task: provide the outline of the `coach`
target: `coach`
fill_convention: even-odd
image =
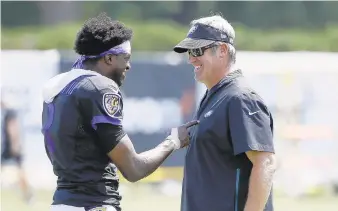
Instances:
[[[217,15],[192,21],[190,31],[185,39],[175,46],[174,51],[178,53],[188,52],[190,62],[194,67],[195,79],[206,86],[207,90],[199,105],[195,118],[201,123],[190,130],[190,136],[191,142],[188,148],[186,157],[182,192],[181,211],[273,211],[272,196],[272,181],[276,166],[273,141],[273,120],[271,114],[261,98],[246,82],[241,70],[235,68],[236,55],[234,45],[235,32],[231,25],[221,16]]]

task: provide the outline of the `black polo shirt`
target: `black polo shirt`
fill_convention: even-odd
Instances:
[[[217,211],[243,211],[248,196],[249,180],[252,167],[252,163],[247,157],[245,152],[252,150],[261,151],[274,152],[273,139],[273,120],[271,114],[261,98],[246,82],[240,69],[231,73],[204,95],[196,115],[196,119],[200,120],[200,124],[190,129],[191,142],[187,151],[185,163],[181,207],[181,211],[204,211],[208,210]],[[272,211],[272,193],[270,195],[265,211]]]

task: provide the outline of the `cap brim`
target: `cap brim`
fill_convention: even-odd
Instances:
[[[183,53],[188,51],[188,49],[194,49],[204,47],[211,44],[215,42],[216,41],[211,40],[199,39],[186,38],[183,40],[173,48],[174,51],[178,53]]]

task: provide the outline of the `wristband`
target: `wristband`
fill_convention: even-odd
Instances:
[[[171,129],[171,133],[167,138],[167,140],[169,140],[173,142],[175,149],[176,150],[181,148],[181,141],[179,139],[178,134],[178,130],[177,128],[173,128]]]

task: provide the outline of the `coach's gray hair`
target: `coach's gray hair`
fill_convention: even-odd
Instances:
[[[205,17],[198,19],[194,20],[189,24],[192,26],[198,23],[199,23],[213,27],[222,31],[226,33],[231,39],[235,40],[235,32],[233,28],[230,23],[221,16],[219,15],[212,15],[214,16]],[[228,43],[224,43],[228,46],[227,47],[230,59],[231,64],[234,64],[236,61],[236,51],[233,45],[232,45]],[[217,49],[213,49],[214,51]]]

